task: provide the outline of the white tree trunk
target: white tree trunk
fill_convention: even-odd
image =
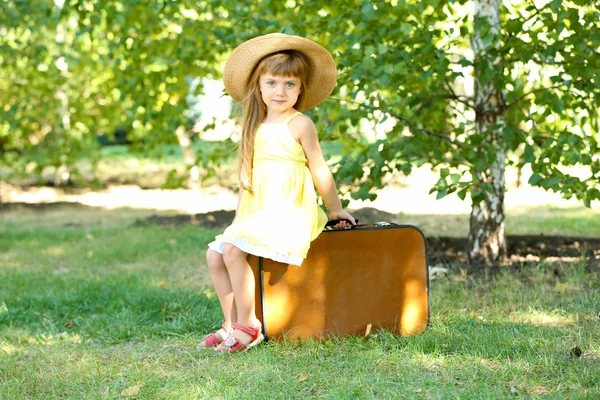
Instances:
[[[188,184],[190,188],[195,189],[199,189],[199,170],[196,161],[193,149],[191,140],[183,126],[179,126],[175,131],[181,149],[184,157],[184,161],[189,172],[189,179]]]
[[[502,92],[496,89],[491,80],[484,84],[480,81],[483,71],[476,69],[475,89],[476,132],[485,136],[484,143],[490,144],[495,150],[495,160],[483,171],[476,173],[477,185],[485,193],[483,201],[473,206],[470,221],[469,244],[469,256],[472,262],[479,264],[495,264],[503,261],[506,255],[505,216],[504,206],[505,184],[505,167],[506,151],[502,139],[502,128],[505,124],[502,108],[503,101]],[[500,57],[493,58],[486,49],[486,45],[497,49],[500,45],[500,14],[501,0],[478,0],[474,2],[475,12],[475,21],[483,21],[484,26],[489,24],[489,33],[482,35],[486,30],[474,28],[472,43],[476,61],[483,59],[488,69],[499,71],[502,66],[502,61]],[[491,190],[483,190],[488,184]]]
[[[61,55],[61,50],[65,45],[65,28],[62,22],[59,22],[56,29],[55,41],[56,45],[54,66],[60,71],[60,75],[64,77],[65,83],[59,86],[56,91],[55,98],[60,102],[57,108],[58,120],[54,130],[58,136],[65,136],[70,134],[71,128],[71,115],[69,103],[68,87],[69,69],[65,57]],[[70,149],[63,149],[64,153],[60,157],[61,164],[56,170],[54,174],[54,182],[55,186],[59,186],[69,181],[70,175],[69,167],[67,162],[68,158],[67,154]],[[62,4],[59,6],[62,8]]]

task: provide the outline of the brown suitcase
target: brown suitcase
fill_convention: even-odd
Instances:
[[[321,338],[331,335],[364,335],[369,324],[373,330],[381,328],[407,336],[422,333],[429,323],[429,279],[426,258],[426,243],[423,233],[415,226],[381,223],[374,225],[361,225],[345,230],[326,230],[312,243],[308,254],[301,267],[283,264],[251,255],[249,259],[256,281],[256,311],[267,339]]]

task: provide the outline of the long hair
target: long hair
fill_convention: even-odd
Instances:
[[[299,97],[294,107],[303,105],[305,89],[308,83],[309,63],[303,54],[294,50],[287,50],[268,55],[259,61],[249,79],[247,85],[246,96],[243,103],[244,110],[242,122],[242,133],[239,158],[239,178],[242,189],[252,193],[252,161],[254,153],[254,142],[257,130],[267,115],[267,108],[262,99],[259,80],[261,76],[268,73],[275,76],[292,77],[297,77],[301,84]]]

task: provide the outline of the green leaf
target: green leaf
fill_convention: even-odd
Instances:
[[[478,204],[485,199],[485,194],[482,192],[477,190],[473,190],[471,193],[471,196],[472,202],[474,205]]]
[[[372,4],[369,2],[365,2],[362,7],[362,12],[364,16],[368,18],[375,14],[375,11]]]
[[[542,177],[536,172],[534,172],[531,176],[528,182],[531,185],[537,185],[542,179]]]
[[[465,58],[461,58],[459,62],[460,65],[464,67],[468,67],[473,65],[472,61],[469,60]]]
[[[400,31],[404,36],[408,36],[411,32],[413,30],[413,26],[410,24],[403,22],[400,25]]]
[[[560,178],[556,177],[552,177],[548,179],[547,179],[542,182],[543,187],[547,189],[551,188],[556,189],[558,189],[559,188]]]

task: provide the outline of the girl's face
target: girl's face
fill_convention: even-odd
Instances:
[[[266,73],[259,78],[259,83],[262,99],[267,107],[268,111],[280,113],[284,112],[293,107],[296,103],[300,94],[301,84],[300,79],[296,77],[290,77],[276,76]]]

